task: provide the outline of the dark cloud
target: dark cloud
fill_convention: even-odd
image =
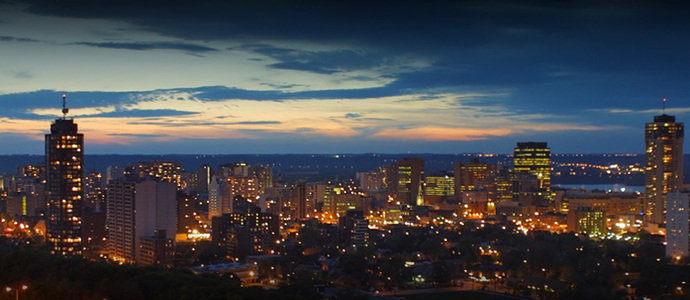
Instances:
[[[133,42],[129,43],[119,42],[104,42],[100,43],[86,42],[75,43],[75,44],[103,48],[123,49],[134,50],[177,50],[193,52],[205,52],[218,51],[216,49],[209,47],[193,44],[185,43],[163,42]]]
[[[24,71],[18,71],[14,72],[10,72],[11,76],[17,79],[30,79],[34,77],[34,75],[32,72]]]
[[[283,63],[279,63],[268,65],[268,67],[276,69],[284,69],[291,70],[304,71],[316,73],[321,74],[332,74],[340,71],[333,69],[329,66],[315,63],[291,62],[285,62]]]
[[[38,42],[38,40],[27,38],[16,37],[8,36],[0,36],[0,41],[7,42]],[[4,23],[2,22],[0,22],[0,23]]]
[[[343,117],[348,118],[354,119],[362,117],[362,115],[358,113],[348,113]]]
[[[238,48],[234,48],[229,50],[244,50],[267,56],[281,62],[269,65],[269,67],[279,69],[286,69],[312,72],[322,74],[331,74],[339,72],[365,69],[369,69],[381,65],[384,61],[384,57],[376,53],[361,52],[350,50],[316,51],[309,51],[301,49],[293,49],[276,47],[269,45],[263,45],[249,44]]]
[[[142,110],[141,110],[137,109],[131,110],[122,110],[89,115],[82,115],[78,118],[108,117],[126,117],[124,118],[131,117],[141,118],[144,117],[156,117],[185,116],[198,114],[197,112],[181,111],[169,109]]]
[[[234,125],[264,125],[277,124],[281,124],[281,122],[277,121],[243,121],[245,122],[241,122],[227,123],[225,124]]]
[[[267,86],[278,89],[288,89],[298,87],[306,87],[306,85],[296,84],[289,84],[285,83],[281,84],[267,83],[262,83],[259,85]]]
[[[155,4],[130,1],[94,4],[86,1],[30,1],[28,12],[80,18],[101,18],[128,22],[147,30],[188,41],[245,40],[253,42],[229,50],[250,51],[276,61],[268,67],[324,74],[375,68],[399,56],[432,61],[432,65],[424,69],[384,74],[396,81],[384,88],[313,93],[326,98],[341,96],[357,98],[402,94],[416,91],[452,87],[505,87],[517,90],[540,84],[561,84],[581,90],[596,91],[582,79],[596,76],[609,77],[606,82],[613,86],[623,81],[610,78],[623,74],[645,74],[638,81],[651,81],[690,77],[690,40],[685,38],[690,28],[690,21],[684,13],[690,5],[679,2],[625,1],[512,1],[506,0],[428,1],[423,4],[413,1],[333,1],[327,5],[314,1],[287,2],[275,0],[243,2],[209,1],[192,5],[185,1],[167,1],[165,7]],[[257,96],[259,100],[278,100],[290,97],[312,96],[307,91],[303,94],[259,93],[244,91],[218,91],[221,95],[234,94],[240,99]],[[270,45],[263,41],[285,41],[327,45],[339,50],[330,51],[306,49],[302,46],[280,47]],[[143,45],[126,43],[117,47],[139,49]],[[522,105],[511,98],[504,98],[508,105]],[[212,99],[214,92],[207,91],[206,96]]]
[[[112,136],[132,137],[152,138],[159,137],[167,137],[170,135],[164,134],[144,134],[126,133],[112,133],[107,135]]]
[[[251,125],[282,124],[278,121],[254,121],[232,122],[197,122],[193,121],[191,122],[128,122],[128,124],[137,125],[156,125],[166,127],[176,127],[199,126],[225,125]]]

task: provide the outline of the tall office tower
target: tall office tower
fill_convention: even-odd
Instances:
[[[266,189],[273,186],[272,174],[272,170],[269,166],[259,165],[254,165],[249,168],[249,176],[257,177],[257,188],[260,194],[264,193]]]
[[[548,194],[550,190],[551,179],[550,152],[546,142],[526,142],[524,143],[518,143],[517,147],[514,150],[514,169],[516,173],[525,172],[530,173],[535,175],[539,181],[539,188],[543,189]]]
[[[511,169],[504,168],[497,171],[495,179],[496,193],[496,202],[499,203],[506,201],[513,201],[514,199],[513,191],[514,181],[514,174]]]
[[[665,220],[666,194],[683,186],[683,149],[684,127],[684,123],[677,123],[675,117],[664,114],[654,117],[654,122],[650,123],[646,123],[645,132],[646,161],[645,174],[645,205],[644,209],[646,222],[654,224],[663,224]]]
[[[496,171],[496,165],[484,162],[481,162],[475,158],[469,163],[464,163],[458,162],[454,164],[454,174],[455,194],[461,198],[461,195],[466,191],[479,190],[487,190],[491,195],[493,201]]]
[[[388,195],[396,202],[400,202],[400,204],[413,206],[420,205],[424,205],[424,199],[422,186],[424,174],[424,161],[419,158],[404,158],[389,167],[389,188]]]
[[[135,262],[139,260],[138,254],[142,238],[154,236],[157,230],[160,232],[165,231],[168,238],[173,238],[177,229],[176,206],[176,187],[173,183],[150,181],[136,182],[123,179],[111,181],[108,186],[107,197],[107,219],[109,231],[108,236],[108,254],[117,261]]]
[[[676,190],[667,194],[666,235],[666,255],[675,258],[684,258],[690,256],[689,239],[689,230],[690,225],[689,212],[690,190]]]
[[[46,223],[46,242],[50,253],[66,256],[82,256],[81,225],[81,213],[83,197],[82,183],[83,175],[83,156],[84,136],[78,132],[77,124],[73,120],[66,117],[68,110],[65,105],[65,95],[63,95],[63,117],[55,120],[51,125],[51,133],[45,135],[46,178],[47,179],[48,205]]]

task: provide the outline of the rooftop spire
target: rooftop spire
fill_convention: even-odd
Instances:
[[[663,98],[662,103],[662,114],[665,114],[665,104],[667,100],[666,98]]]
[[[66,119],[67,113],[68,115],[69,110],[66,106],[66,94],[63,94],[62,97],[62,107],[63,119]]]

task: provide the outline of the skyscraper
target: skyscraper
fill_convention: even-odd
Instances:
[[[645,130],[646,168],[645,169],[645,203],[644,210],[646,223],[663,224],[665,219],[666,198],[666,194],[683,186],[683,147],[684,127],[684,123],[677,123],[675,117],[664,114],[654,117],[654,122],[650,123],[646,123]]]
[[[398,201],[402,204],[413,206],[418,205],[424,205],[424,198],[422,186],[424,175],[424,161],[419,158],[405,158],[390,166],[388,174],[390,179],[389,190],[389,195],[394,201]]]
[[[51,125],[51,133],[45,135],[45,148],[48,201],[46,228],[46,242],[50,253],[66,256],[78,256],[82,255],[81,226],[81,215],[83,196],[82,184],[83,176],[83,153],[84,139],[83,134],[78,133],[78,128],[73,119],[67,119],[68,110],[65,105],[65,95],[63,95],[63,117],[55,120]]]
[[[546,193],[550,192],[550,178],[551,174],[550,157],[550,149],[548,147],[546,142],[525,142],[523,143],[518,143],[517,147],[514,150],[514,169],[516,173],[525,172],[535,175],[539,181],[539,188],[543,189]]]

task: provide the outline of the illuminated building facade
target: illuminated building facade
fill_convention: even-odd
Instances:
[[[366,192],[385,191],[387,184],[386,180],[387,174],[387,170],[384,166],[378,169],[380,170],[369,172],[358,172],[356,175],[359,180],[361,189]]]
[[[94,211],[105,211],[105,196],[103,186],[104,188],[103,182],[104,178],[100,172],[90,171],[84,178],[84,194],[85,198],[84,207],[90,209]]]
[[[501,203],[501,202],[510,201],[514,200],[513,194],[514,174],[511,169],[502,169],[496,173],[495,182],[496,193],[495,196],[496,202]]]
[[[607,232],[606,219],[605,213],[601,210],[595,209],[588,207],[581,207],[576,210],[569,210],[567,219],[568,225],[568,230],[573,232],[591,235],[597,235],[601,236]]]
[[[46,223],[46,242],[50,253],[66,256],[81,256],[83,248],[81,238],[81,214],[83,198],[82,180],[83,176],[83,156],[84,136],[78,132],[78,128],[74,120],[64,117],[54,121],[51,125],[51,133],[45,135],[45,148],[48,203]],[[66,107],[63,112],[67,112]]]
[[[400,204],[413,206],[424,205],[423,185],[424,171],[424,161],[419,158],[405,158],[390,166],[388,172],[390,180],[389,181],[389,188],[388,195],[396,202],[400,202]]]
[[[566,213],[570,210],[576,210],[582,207],[588,207],[593,209],[602,210],[607,216],[628,215],[637,215],[641,212],[642,204],[641,196],[635,193],[619,193],[571,192],[566,192],[563,196],[560,207],[561,212]]]
[[[677,190],[667,194],[666,234],[666,255],[676,259],[690,256],[689,235],[690,223],[689,214],[690,190],[681,191]]]
[[[295,188],[296,193],[295,210],[295,219],[302,219],[313,218],[316,212],[317,204],[324,201],[327,189],[325,184],[319,183],[300,182]]]
[[[684,123],[677,123],[675,117],[664,114],[659,116],[654,116],[654,122],[650,123],[646,123],[645,132],[646,161],[645,174],[645,205],[644,210],[646,223],[663,224],[665,220],[666,194],[674,190],[682,187],[683,181],[683,153]]]
[[[270,249],[272,244],[279,233],[279,220],[275,215],[268,213],[232,213],[212,218],[212,241],[219,245],[226,245],[230,257],[239,257],[247,255],[267,254]]]
[[[369,230],[368,228],[369,222],[365,217],[364,212],[359,210],[353,210],[347,212],[345,215],[340,217],[339,222],[342,243],[346,245],[353,245],[359,247],[369,246]]]
[[[213,176],[210,183],[209,188],[208,198],[209,204],[209,218],[232,212],[232,199],[230,195],[225,195],[224,191],[226,191],[225,185],[227,185],[227,182],[221,179],[216,176]]]
[[[489,191],[493,197],[493,193],[492,189],[495,189],[495,184],[496,166],[492,164],[481,162],[475,158],[469,163],[464,163],[458,162],[454,164],[454,177],[455,193],[461,198],[463,192],[468,191],[482,189]]]
[[[257,184],[257,178],[248,176],[233,176],[226,178],[227,184],[223,187],[229,190],[225,192],[231,197],[240,196],[246,199],[256,200],[256,197],[260,195]]]
[[[179,163],[171,162],[141,162],[136,167],[137,173],[140,179],[155,178],[162,181],[174,183],[180,190],[185,189],[187,183],[182,180],[182,169]]]
[[[252,176],[256,178],[256,188],[260,195],[262,193],[268,188],[273,186],[272,168],[262,165],[254,165],[249,167],[249,176]]]
[[[550,190],[551,179],[550,150],[545,142],[525,142],[523,143],[518,143],[517,147],[514,150],[514,171],[517,173],[525,172],[535,175],[539,181],[539,187],[548,193]]]
[[[432,203],[441,201],[442,199],[455,196],[455,181],[453,177],[445,174],[438,176],[427,176],[425,179],[425,190],[424,194],[428,202]]]
[[[333,193],[329,195],[328,200],[324,202],[323,212],[327,212],[333,216],[344,215],[347,211],[354,210],[369,211],[370,207],[370,199],[362,196],[358,194],[347,194],[342,192],[342,189],[336,187],[333,189]]]

